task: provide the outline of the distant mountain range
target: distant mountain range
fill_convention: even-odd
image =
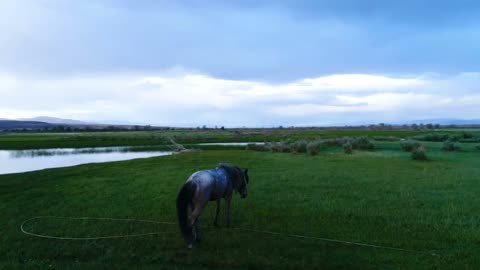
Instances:
[[[27,121],[7,120],[0,120],[0,130],[7,130],[28,129],[39,129],[52,128],[55,126],[53,125],[45,122],[33,121]]]
[[[25,119],[0,119],[0,131],[25,130],[53,130],[57,131],[82,130],[90,129],[97,130],[142,130],[154,128],[148,125],[143,125],[131,124],[127,122],[113,121],[114,123],[109,122],[108,124],[68,119],[44,116],[37,117]],[[162,127],[154,127],[158,129],[162,129]]]
[[[44,116],[40,116],[38,117],[23,119],[19,119],[15,120],[0,118],[0,131],[5,130],[17,130],[21,129],[38,130],[56,130],[65,128],[69,128],[70,130],[77,129],[87,129],[91,128],[95,129],[104,130],[109,128],[124,129],[140,129],[161,128],[159,127],[151,127],[148,125],[140,125],[129,123],[125,121],[109,121],[109,124],[83,121],[70,119],[66,119]],[[424,119],[422,120],[418,120],[410,121],[385,123],[388,124],[402,126],[400,125],[425,124],[438,124],[444,126],[450,125],[465,126],[480,125],[480,119],[471,119],[467,120],[463,119]],[[368,124],[351,124],[348,126],[364,126]],[[336,125],[340,127],[344,125]]]
[[[99,123],[88,122],[77,120],[69,119],[65,119],[53,117],[43,116],[38,116],[40,117],[29,118],[19,119],[17,120],[26,121],[35,121],[44,122],[52,124],[59,124],[78,125],[86,125],[97,124]]]
[[[422,120],[408,121],[399,124],[431,124],[450,125],[480,125],[480,119],[471,119],[467,120],[463,119],[426,119]]]

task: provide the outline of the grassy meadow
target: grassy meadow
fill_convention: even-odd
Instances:
[[[331,147],[314,156],[303,153],[260,152],[235,148],[220,147],[168,156],[117,162],[91,164],[16,174],[0,175],[0,269],[478,269],[480,265],[480,150],[475,147],[480,143],[463,143],[460,151],[445,152],[441,150],[442,142],[422,142],[427,149],[428,161],[417,161],[410,159],[410,153],[401,151],[398,141],[375,141],[375,151],[356,151],[351,155],[346,155],[341,147]],[[408,252],[250,232],[232,229],[212,227],[215,204],[209,204],[199,221],[204,240],[193,250],[187,250],[177,226],[151,223],[84,220],[41,219],[28,224],[27,229],[39,233],[74,237],[166,232],[162,234],[134,238],[73,241],[36,238],[22,234],[19,227],[24,220],[37,216],[102,217],[176,221],[175,199],[180,187],[190,174],[197,170],[215,167],[221,161],[249,168],[250,177],[249,196],[242,200],[236,195],[232,202],[232,226],[236,227],[342,240],[414,250],[419,252]],[[346,136],[382,136],[409,137],[423,134],[414,131],[317,131],[307,130],[200,131],[189,133],[185,131],[58,134],[0,134],[0,149],[14,149],[124,145],[165,145],[166,138],[174,137],[177,142],[186,143],[221,141],[272,141],[284,139],[313,139]]]

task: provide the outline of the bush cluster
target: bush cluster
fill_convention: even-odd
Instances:
[[[412,137],[416,140],[425,141],[441,142],[446,140],[450,137],[449,136],[448,134],[428,134],[426,135],[420,135]]]
[[[429,134],[414,136],[413,139],[421,141],[425,141],[442,142],[449,140],[452,141],[462,141],[466,142],[468,141],[472,142],[480,140],[480,138],[473,133],[463,131],[462,133],[458,134],[447,134],[443,133],[435,134]]]
[[[269,144],[257,144],[253,143],[251,144],[247,144],[246,149],[249,150],[258,151],[263,152],[270,151],[270,147]]]
[[[320,140],[316,140],[318,141],[313,141],[308,143],[306,149],[308,154],[312,155],[316,155],[320,153],[321,148],[325,145],[325,142]]]
[[[399,141],[400,139],[400,138],[393,136],[377,136],[373,137],[375,141],[389,141],[393,142],[394,141]]]
[[[305,153],[307,152],[307,148],[308,142],[304,140],[300,140],[302,141],[296,141],[291,144],[291,148],[292,152],[297,153]]]
[[[400,144],[401,149],[407,152],[411,152],[420,146],[419,142],[412,140],[405,140],[407,141],[402,141]]]
[[[442,150],[447,151],[459,151],[461,148],[460,143],[459,143],[455,141],[449,140],[445,140],[443,144]]]
[[[341,137],[343,138],[338,138],[328,139],[322,140],[325,145],[332,146],[341,146],[346,143],[350,141],[350,139],[349,138]]]
[[[373,142],[366,137],[359,137],[361,138],[356,138],[352,139],[351,144],[352,142],[353,149],[366,150],[374,150],[375,146]]]
[[[365,150],[373,150],[375,147],[374,142],[365,137],[358,138],[339,138],[319,140],[309,141],[304,140],[276,142],[263,144],[248,144],[246,147],[247,150],[260,151],[268,151],[286,153],[290,152],[297,153],[307,153],[311,155],[316,155],[320,153],[324,149],[330,147],[342,147],[346,154],[352,154],[354,149]]]
[[[414,160],[427,160],[427,157],[425,147],[423,145],[419,145],[419,146],[413,149],[412,151],[411,158]]]
[[[347,143],[343,144],[343,149],[345,154],[353,154],[353,145],[349,142],[345,142]]]
[[[275,142],[270,144],[270,148],[272,152],[278,152],[287,153],[292,151],[290,145],[286,142]]]

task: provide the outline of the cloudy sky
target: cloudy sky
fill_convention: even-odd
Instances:
[[[480,119],[480,5],[478,1],[406,0],[401,1],[343,0],[207,1],[102,0],[92,1],[50,0],[0,1],[0,118],[23,118],[46,116],[98,121],[116,121],[181,126],[217,125],[232,126],[322,125],[391,122],[444,118]]]

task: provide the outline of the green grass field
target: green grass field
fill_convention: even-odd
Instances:
[[[478,269],[480,265],[480,151],[472,144],[464,144],[461,152],[444,152],[440,150],[441,143],[426,143],[429,161],[412,161],[409,153],[400,151],[398,142],[380,142],[374,152],[355,151],[353,155],[345,155],[341,149],[333,148],[314,156],[302,154],[259,152],[240,150],[208,150],[154,158],[52,169],[20,174],[0,175],[0,228],[0,269],[343,269]],[[175,200],[178,190],[189,175],[196,170],[215,167],[220,162],[227,162],[249,168],[251,182],[247,199],[234,198],[232,202],[232,226],[341,240],[415,250],[420,252],[407,252],[304,239],[293,238],[212,227],[214,204],[209,205],[199,221],[205,240],[193,250],[187,250],[176,226],[135,222],[88,221],[52,219],[38,220],[27,225],[28,229],[38,233],[76,237],[163,232],[167,234],[134,238],[81,241],[42,239],[22,234],[19,227],[22,221],[37,216],[47,215],[77,217],[82,216],[145,219],[163,221],[176,221]],[[37,134],[29,146],[44,146],[42,139],[54,144],[61,140]],[[6,138],[2,136],[0,143],[5,145]],[[21,145],[17,136],[15,145]],[[431,256],[433,250],[438,256]]]

